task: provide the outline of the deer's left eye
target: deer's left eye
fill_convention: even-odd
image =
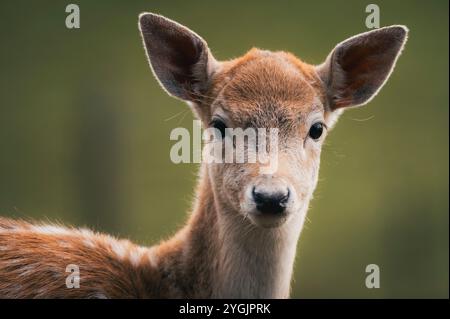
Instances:
[[[323,124],[319,122],[315,122],[311,127],[308,134],[312,139],[316,140],[320,138],[323,133]]]

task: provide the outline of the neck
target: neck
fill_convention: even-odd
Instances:
[[[161,271],[170,275],[169,290],[176,291],[176,295],[181,297],[202,298],[285,298],[289,296],[291,278],[296,251],[297,241],[302,227],[307,205],[302,211],[297,212],[283,225],[277,228],[266,229],[255,226],[238,212],[226,209],[218,201],[205,167],[202,167],[199,184],[197,190],[199,195],[195,204],[193,212],[186,226],[171,239],[158,247]]]

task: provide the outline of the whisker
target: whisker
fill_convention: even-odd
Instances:
[[[366,118],[360,119],[353,118],[349,118],[349,120],[360,122],[363,122],[371,120],[375,118],[375,115],[373,115]]]
[[[189,111],[189,109],[185,109],[181,111],[172,116],[171,116],[168,118],[164,119],[165,122],[169,121],[179,116],[184,113]]]

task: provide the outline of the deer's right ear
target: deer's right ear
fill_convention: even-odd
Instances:
[[[173,21],[162,16],[150,13],[142,13],[139,17],[139,26],[150,65],[156,77],[159,81],[162,87],[171,95],[186,101],[195,101],[197,94],[202,94],[207,87],[211,75],[216,67],[217,63],[210,52],[206,43],[202,38],[192,31],[185,27]]]

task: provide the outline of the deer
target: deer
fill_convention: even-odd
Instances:
[[[0,217],[0,297],[5,298],[279,298],[289,298],[298,240],[313,193],[318,181],[321,149],[325,138],[344,110],[366,104],[378,93],[388,79],[407,40],[408,28],[401,25],[388,26],[361,33],[337,44],[321,65],[314,65],[304,62],[291,53],[253,48],[243,56],[225,61],[216,60],[204,39],[188,28],[163,16],[152,13],[141,13],[137,22],[150,68],[161,87],[171,96],[186,102],[205,128],[213,128],[222,133],[226,128],[273,127],[279,128],[278,166],[274,172],[261,174],[258,163],[204,163],[200,165],[194,202],[185,225],[170,238],[150,247],[143,247],[129,241],[89,230]],[[67,265],[77,265],[79,269],[79,287],[66,287]]]

